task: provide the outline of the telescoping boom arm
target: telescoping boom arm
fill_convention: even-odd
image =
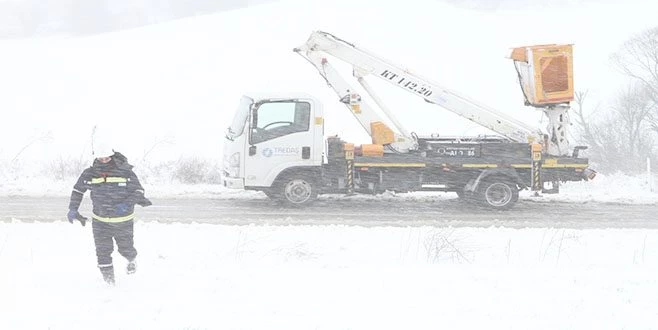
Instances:
[[[362,76],[357,73],[362,69],[354,65],[354,76],[375,101],[381,110],[386,114],[387,118],[392,124],[393,128],[388,127],[385,121],[379,113],[356,93],[356,89],[327,61],[326,55],[332,55],[349,63],[355,64],[351,60],[334,55],[324,49],[335,48],[325,41],[325,47],[319,47],[314,41],[316,35],[321,38],[320,32],[314,32],[308,42],[294,50],[314,65],[320,74],[339,97],[340,101],[345,104],[364,129],[371,137],[374,144],[386,145],[398,152],[406,152],[416,149],[418,146],[416,141],[395,116],[373,92]]]
[[[538,141],[541,136],[540,131],[503,113],[465,97],[417,74],[408,71],[368,51],[358,48],[353,44],[326,32],[314,31],[305,44],[294,50],[299,53],[310,61],[320,72],[341,99],[349,99],[349,95],[353,90],[350,86],[329,64],[325,55],[329,55],[353,65],[353,73],[359,82],[386,114],[397,130],[395,139],[401,139],[409,147],[408,141],[413,141],[413,137],[399,123],[392,114],[374,94],[363,78],[368,75],[374,75],[406,91],[422,98],[426,101],[440,106],[493,131],[515,142],[529,142],[534,140]],[[361,105],[361,114],[357,118],[368,132],[373,134],[368,128],[373,120],[379,120],[372,107]]]

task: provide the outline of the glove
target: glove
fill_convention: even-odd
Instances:
[[[132,196],[132,200],[134,201],[134,204],[139,205],[143,207],[146,207],[152,205],[151,201],[145,197],[143,191],[135,191]]]
[[[115,210],[118,215],[124,215],[128,213],[130,208],[130,205],[127,203],[121,203],[116,205]]]
[[[89,218],[87,218],[83,216],[76,210],[70,209],[67,215],[68,220],[72,225],[73,221],[73,220],[77,220],[82,224],[80,225],[85,226],[88,219]]]
[[[152,205],[152,202],[148,199],[144,197],[143,199],[136,203],[139,205],[143,207],[146,207]]]

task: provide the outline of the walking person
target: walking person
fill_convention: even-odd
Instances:
[[[78,210],[85,193],[89,189],[92,203],[92,226],[98,266],[104,280],[109,284],[114,285],[115,281],[113,260],[111,255],[114,249],[114,242],[116,242],[118,253],[129,261],[126,270],[129,275],[136,271],[136,261],[137,251],[134,246],[133,228],[134,224],[134,205],[145,207],[152,204],[150,200],[145,197],[144,190],[126,157],[122,154],[104,146],[95,146],[93,165],[83,171],[74,186],[71,195],[67,217],[70,223],[77,219],[84,227],[88,218],[81,215]]]

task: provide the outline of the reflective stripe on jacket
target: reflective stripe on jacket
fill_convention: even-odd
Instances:
[[[116,223],[128,221],[133,219],[134,217],[134,212],[126,216],[116,217],[101,217],[95,214],[92,214],[92,218],[99,221],[103,222],[112,223]]]

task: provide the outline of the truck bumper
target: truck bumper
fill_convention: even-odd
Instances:
[[[222,180],[223,185],[228,188],[235,189],[244,189],[244,179],[242,178],[237,178],[223,177]]]
[[[586,180],[593,180],[597,174],[598,173],[594,170],[589,168],[586,168],[583,172],[583,176],[584,176]]]

